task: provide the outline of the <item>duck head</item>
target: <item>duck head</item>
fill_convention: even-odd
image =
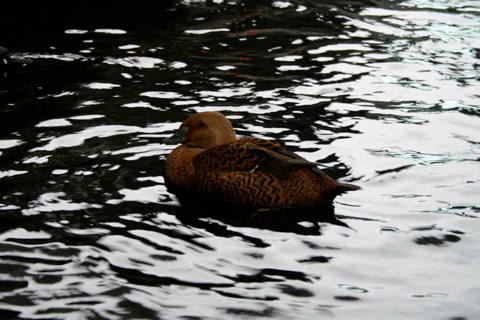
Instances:
[[[179,130],[166,142],[183,143],[189,146],[205,149],[209,149],[227,143],[233,142],[237,140],[234,130],[229,120],[222,114],[218,112],[202,112],[193,115],[186,119],[180,126]]]

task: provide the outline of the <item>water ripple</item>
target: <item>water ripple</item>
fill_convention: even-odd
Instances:
[[[313,314],[323,318],[354,319],[387,318],[474,318],[479,312],[475,275],[480,261],[476,255],[478,222],[480,217],[478,164],[480,157],[478,133],[479,97],[479,5],[473,1],[406,0],[402,2],[382,1],[210,1],[184,0],[171,5],[165,12],[140,0],[134,10],[123,1],[95,6],[110,13],[97,20],[93,9],[81,19],[70,19],[68,10],[46,29],[48,6],[32,5],[32,12],[43,12],[37,32],[32,32],[36,19],[32,15],[28,29],[17,23],[8,27],[9,15],[0,20],[1,27],[12,32],[1,36],[0,61],[0,312],[5,318],[46,319],[213,319],[240,318],[311,319]],[[284,140],[288,148],[315,162],[331,176],[362,185],[362,190],[338,197],[333,208],[291,215],[265,211],[244,212],[239,209],[209,206],[203,200],[171,193],[163,177],[166,156],[175,147],[162,143],[188,115],[198,111],[223,111],[232,122],[237,134]]]

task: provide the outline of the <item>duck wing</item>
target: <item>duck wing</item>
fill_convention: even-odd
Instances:
[[[219,172],[231,172],[240,171],[261,172],[273,175],[277,179],[284,180],[288,178],[290,172],[295,169],[308,167],[309,168],[318,169],[322,175],[323,173],[317,168],[318,164],[307,160],[283,148],[282,142],[274,140],[267,140],[251,137],[246,138],[242,138],[234,142],[226,144],[213,148],[207,150],[195,157],[194,162],[195,172],[202,172],[210,171]]]
[[[317,167],[321,165],[315,162],[311,162],[295,153],[290,151],[285,148],[285,143],[280,140],[267,140],[251,137],[247,137],[238,140],[261,147],[255,152],[260,153],[264,152],[268,155],[261,168],[267,172],[271,169],[278,167],[284,168],[283,173],[288,175],[291,170],[301,168],[309,168],[318,174],[324,175],[323,171]]]
[[[302,168],[313,168],[317,166],[317,164],[306,160],[302,158],[292,158],[285,155],[272,150],[266,149],[257,145],[253,144],[248,144],[247,148],[258,157],[259,161],[257,167],[253,170],[256,172],[261,172],[273,174],[277,178],[283,180],[288,179],[290,172],[295,169]]]
[[[242,141],[248,145],[250,150],[259,156],[262,160],[261,162],[255,171],[258,171],[272,174],[277,178],[283,180],[287,179],[291,170],[302,168],[308,168],[323,179],[326,179],[326,175],[319,167],[321,164],[309,161],[297,154],[286,149],[283,141],[279,140],[267,140],[251,137],[246,137],[238,140]],[[340,182],[337,182],[335,187],[329,191],[333,198],[337,195],[350,191],[361,189],[359,186],[352,184]]]

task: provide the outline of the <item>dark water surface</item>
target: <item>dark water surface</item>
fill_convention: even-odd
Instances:
[[[0,318],[5,319],[478,319],[480,315],[480,130],[480,3],[476,1],[407,0],[403,1],[191,1],[160,5],[144,1],[137,6],[91,7],[73,8],[60,16],[42,11],[43,19],[8,17],[2,20],[0,45],[11,50],[3,55],[10,60],[0,79]],[[351,228],[328,223],[299,222],[280,227],[271,221],[241,220],[229,212],[221,217],[180,205],[178,198],[167,190],[163,178],[165,158],[173,147],[162,143],[187,115],[204,110],[220,110],[230,117],[238,134],[283,139],[291,150],[326,165],[329,175],[363,186],[362,190],[336,198],[334,214]]]

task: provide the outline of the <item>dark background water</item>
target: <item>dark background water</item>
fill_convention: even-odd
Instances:
[[[479,158],[479,96],[480,4],[469,1],[217,1],[60,2],[16,1],[0,19],[0,46],[10,49],[1,53],[9,65],[2,65],[0,87],[0,314],[6,319],[212,319],[240,318],[309,319],[316,317],[348,319],[394,318],[451,319],[475,319],[480,313],[480,282],[478,276]],[[328,223],[292,222],[285,218],[266,216],[252,220],[211,214],[204,208],[187,208],[164,186],[164,160],[173,147],[162,143],[188,114],[205,110],[219,110],[230,117],[238,134],[283,139],[290,148],[310,160],[323,163],[331,176],[361,185],[363,189],[336,199],[334,213],[348,228]]]

